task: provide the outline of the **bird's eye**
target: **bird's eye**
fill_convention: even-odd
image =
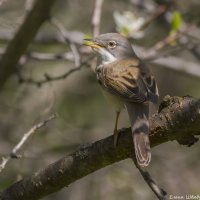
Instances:
[[[114,41],[110,41],[109,40],[108,45],[110,48],[115,48],[116,46],[116,42]]]

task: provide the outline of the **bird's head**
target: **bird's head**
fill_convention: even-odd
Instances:
[[[97,37],[93,39],[85,39],[85,45],[89,46],[94,50],[101,55],[103,63],[108,63],[118,60],[135,56],[135,54],[130,43],[126,38],[121,35],[117,33],[105,33],[107,34],[102,34]]]

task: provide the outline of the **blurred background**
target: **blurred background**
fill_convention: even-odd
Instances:
[[[79,148],[83,144],[90,143],[105,137],[112,133],[115,117],[114,112],[102,94],[94,73],[90,66],[94,66],[94,62],[91,58],[89,63],[67,77],[56,81],[48,81],[43,84],[37,84],[38,81],[45,80],[45,73],[52,77],[59,76],[76,67],[74,62],[69,43],[63,42],[56,27],[47,21],[38,32],[34,41],[30,44],[26,54],[28,58],[26,62],[17,66],[17,73],[10,77],[0,92],[0,158],[7,156],[22,137],[33,125],[45,119],[52,113],[58,113],[57,119],[51,122],[47,126],[31,136],[20,151],[22,159],[12,159],[0,174],[0,186],[1,190],[16,181],[31,174]],[[129,38],[138,56],[145,60],[156,78],[160,93],[160,102],[165,95],[178,96],[190,95],[197,98],[200,96],[200,49],[199,45],[200,37],[200,0],[171,0],[126,0],[122,1],[116,0],[103,1],[101,19],[99,28],[100,33],[113,32],[119,32]],[[127,159],[98,171],[72,184],[60,191],[43,199],[48,200],[64,199],[75,200],[117,200],[126,199],[154,200],[155,196],[143,180],[131,160]],[[149,167],[149,171],[157,181],[171,195],[200,194],[200,166],[199,157],[200,151],[199,142],[189,148],[180,145],[176,142],[168,142],[152,149],[152,161]],[[83,63],[93,54],[90,49],[82,45],[83,37],[92,37],[94,30],[92,20],[95,8],[95,1],[89,0],[57,0],[52,10],[52,14],[70,34]],[[16,1],[10,0],[0,1],[0,50],[1,55],[15,32],[23,22],[24,17],[31,1],[20,0]],[[125,111],[120,118],[120,127],[129,127],[129,121]]]

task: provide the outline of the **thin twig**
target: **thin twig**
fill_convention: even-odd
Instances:
[[[98,34],[99,36],[100,30],[100,23],[101,19],[102,7],[104,0],[96,0],[95,3],[93,14],[92,21],[93,31],[93,35],[95,38]]]
[[[153,64],[154,63],[164,66],[163,67],[169,68],[176,71],[186,73],[187,75],[191,75],[199,78],[200,76],[200,65],[197,63],[189,61],[186,60],[181,58],[170,56],[171,57],[163,58],[159,58],[155,60],[153,60]]]
[[[75,66],[76,67],[72,69],[61,75],[52,77],[48,74],[44,74],[45,78],[46,79],[42,80],[36,81],[31,78],[26,79],[24,78],[19,74],[18,73],[19,80],[22,84],[23,83],[35,84],[39,86],[48,82],[64,79],[70,75],[74,72],[80,70],[84,65],[89,64],[86,62],[89,62],[94,56],[91,57],[84,62],[81,62],[81,57],[79,53],[78,49],[74,43],[75,42],[72,42],[70,38],[70,34],[65,28],[61,22],[55,18],[51,17],[53,18],[50,18],[50,23],[55,26],[58,31],[59,31],[60,35],[63,39],[63,41],[69,44],[71,51],[73,55]],[[48,58],[52,59],[56,59],[60,58],[59,56],[55,55],[52,54],[45,57],[38,54],[29,53],[27,56],[31,57],[31,56],[35,58],[39,58],[44,60]],[[61,58],[67,58],[65,57],[67,56],[62,54]]]
[[[169,34],[164,38],[156,43],[154,46],[149,49],[149,51],[153,51],[155,52],[154,54],[158,53],[160,51],[166,47],[167,47],[174,43],[176,44],[176,42],[181,40],[182,37],[186,37],[184,35],[191,31],[191,25],[187,25],[187,26],[185,25],[183,29],[179,31],[175,32],[171,34]]]
[[[130,0],[130,3],[139,8],[140,9],[142,9],[149,13],[154,13],[156,9],[156,3],[153,1],[134,0]]]
[[[135,45],[135,49],[137,49],[140,53],[141,51],[142,56],[140,56],[144,61],[153,62],[155,60],[160,58],[169,56],[174,55],[182,50],[182,47],[178,45],[179,46],[176,46],[166,50],[160,51],[157,52],[157,51],[151,48],[146,50],[143,48],[137,46],[137,48]]]
[[[75,67],[79,67],[81,63],[81,59],[78,49],[74,43],[70,43],[70,47],[72,52],[74,56],[74,61]]]
[[[10,155],[6,156],[8,157],[4,157],[3,156],[2,161],[0,165],[0,171],[1,173],[4,168],[5,168],[7,163],[8,163],[10,159],[15,158],[19,158],[19,156],[17,154],[20,149],[21,149],[24,144],[32,134],[33,134],[41,128],[45,126],[47,123],[56,118],[56,116],[58,115],[54,114],[52,115],[48,118],[42,122],[39,123],[33,126],[29,131],[25,133],[19,142],[13,149],[10,154]]]
[[[95,37],[99,35],[100,33],[100,26],[101,18],[102,8],[104,0],[96,0],[94,6],[92,20],[91,22],[93,31],[93,37]],[[95,73],[95,71],[97,64],[97,58],[94,58],[92,62],[91,63],[91,68]]]
[[[81,61],[79,52],[75,44],[70,40],[70,36],[68,31],[65,28],[60,21],[53,17],[53,18],[50,19],[50,23],[55,26],[60,33],[64,40],[64,41],[68,43],[72,52],[74,56],[75,66],[76,67],[80,66]]]
[[[155,19],[159,17],[168,11],[169,7],[165,5],[162,5],[158,7],[153,14],[153,15],[148,18],[140,29],[141,30],[143,30],[149,26],[149,24],[150,24],[155,21]]]
[[[148,184],[151,189],[155,194],[158,198],[160,200],[165,200],[166,198],[167,192],[165,191],[156,184],[156,183],[152,178],[148,171],[145,170],[138,165],[136,160],[137,159],[133,158],[132,159],[135,165],[144,179],[147,184]]]
[[[44,74],[45,79],[41,80],[38,81],[31,78],[25,78],[20,75],[22,74],[18,74],[20,84],[21,83],[25,83],[37,85],[39,87],[44,84],[46,83],[55,81],[64,79],[66,78],[73,73],[82,69],[83,66],[88,65],[88,62],[94,58],[94,55],[91,56],[85,61],[80,64],[80,66],[71,69],[65,73],[57,76],[51,76],[48,74]]]
[[[29,51],[31,52],[27,52],[21,57],[26,57],[27,59],[31,59],[41,61],[51,61],[64,60],[71,61],[75,62],[75,60],[73,52],[71,51],[59,53],[49,53],[43,52]],[[89,48],[84,46],[81,46],[79,49],[80,53],[83,54],[87,54],[91,53],[91,49],[90,51]],[[5,48],[0,48],[0,56],[2,56],[5,51]]]
[[[158,52],[152,49],[146,50],[143,48],[139,46],[134,46],[134,48],[136,51],[139,57],[146,62],[154,64],[162,65],[163,67],[171,69],[179,72],[184,73],[188,75],[191,75],[198,78],[200,77],[200,66],[198,62],[190,61],[180,57],[176,56],[172,56],[172,54],[179,52],[180,48],[184,49],[182,48],[184,47],[178,46],[172,49],[161,52]]]
[[[47,53],[35,52],[31,52],[27,54],[27,56],[28,58],[40,61],[54,61],[61,60],[74,61],[74,57],[72,52],[66,52],[58,54],[52,53]]]

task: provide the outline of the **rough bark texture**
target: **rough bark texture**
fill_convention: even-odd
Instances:
[[[0,90],[1,90],[7,80],[16,70],[16,66],[21,56],[25,51],[27,48],[29,44],[35,36],[38,30],[43,23],[45,21],[49,18],[50,10],[55,0],[37,0],[34,5],[32,9],[28,14],[13,39],[10,41],[6,50],[0,61]]]
[[[0,198],[2,200],[35,200],[57,191],[79,179],[95,171],[118,161],[132,157],[134,153],[130,128],[121,129],[118,148],[113,148],[113,136],[108,137],[83,147],[71,154],[48,166],[44,169],[20,181],[15,183],[3,191],[2,192]],[[196,100],[190,97],[172,97],[166,96],[162,102],[159,109],[159,113],[153,116],[151,119],[152,126],[150,136],[151,146],[153,147],[168,141],[176,140],[181,144],[187,145],[189,146],[193,144],[198,140],[194,135],[200,135],[200,100]]]

